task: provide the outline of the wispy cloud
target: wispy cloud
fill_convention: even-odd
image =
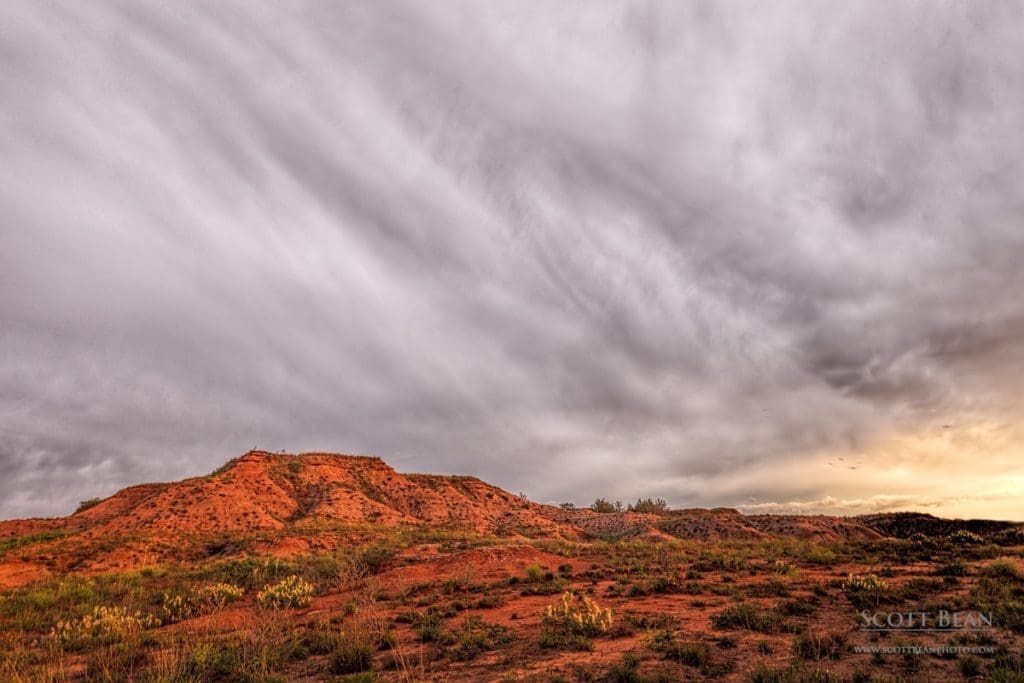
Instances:
[[[541,499],[659,495],[678,505],[760,500],[855,500],[910,492],[916,501],[953,495],[958,472],[969,471],[978,487],[997,489],[1021,446],[1001,436],[1019,423],[1024,324],[1021,211],[1024,15],[1014,4],[807,3],[660,6],[632,1],[573,8],[563,3],[299,2],[257,8],[248,3],[16,2],[0,7],[0,377],[0,516],[65,513],[82,499],[134,482],[202,473],[248,447],[375,452],[402,469],[472,473]],[[942,449],[945,478],[929,477],[927,491],[894,479],[890,486],[818,465],[829,456],[887,458],[908,471],[929,472],[928,450],[892,453],[877,444],[922,443],[920,435],[969,433],[981,425],[1001,455],[985,459],[983,446]]]

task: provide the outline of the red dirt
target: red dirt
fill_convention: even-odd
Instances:
[[[45,579],[51,574],[44,566],[28,562],[14,560],[0,563],[0,590],[7,590]]]
[[[514,575],[522,575],[529,566],[538,565],[547,570],[553,570],[566,561],[562,557],[541,551],[531,546],[518,546],[513,545],[475,549],[455,554],[446,554],[434,556],[412,553],[400,558],[414,563],[390,570],[376,577],[384,585],[394,584],[401,585],[418,581],[444,581],[451,578],[465,578],[472,582],[492,581]]]

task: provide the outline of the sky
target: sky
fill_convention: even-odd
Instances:
[[[400,471],[469,474],[542,502],[662,497],[675,507],[733,506],[745,512],[865,513],[905,509],[943,515],[1022,519],[1024,382],[1024,7],[1012,2],[602,2],[557,1],[185,2],[7,0],[0,13],[0,518],[69,514],[79,502],[132,484],[201,475],[250,448],[376,454]]]

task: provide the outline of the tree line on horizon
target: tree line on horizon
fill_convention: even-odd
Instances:
[[[624,506],[621,501],[611,502],[599,496],[588,508],[599,513],[632,512],[641,513],[660,514],[667,513],[670,509],[665,499],[638,498],[636,502]],[[579,509],[573,502],[561,503],[560,507],[565,510],[574,510]]]

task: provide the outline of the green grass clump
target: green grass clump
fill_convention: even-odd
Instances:
[[[398,549],[394,547],[386,545],[371,545],[364,548],[361,552],[358,559],[360,564],[369,575],[377,574],[383,571],[387,568],[398,553]]]
[[[470,582],[468,578],[464,576],[454,576],[447,579],[441,586],[441,592],[445,594],[450,594],[466,592],[470,589]]]
[[[601,680],[613,683],[640,683],[649,680],[639,674],[640,657],[634,653],[625,653],[622,658],[618,663],[612,665]]]
[[[958,667],[963,677],[969,680],[978,677],[982,674],[984,667],[982,660],[975,656],[971,655],[965,655],[958,658]]]
[[[841,633],[824,633],[816,631],[809,631],[798,635],[794,642],[794,652],[798,657],[818,661],[824,659],[840,659],[846,649],[846,636]]]
[[[790,593],[788,586],[783,582],[774,577],[763,583],[753,584],[748,587],[747,592],[751,597],[788,597]]]
[[[183,677],[196,677],[201,680],[224,680],[237,675],[242,671],[243,665],[238,650],[226,644],[202,642],[195,645],[188,654],[183,667]]]
[[[560,575],[556,576],[554,572],[546,571],[538,563],[525,568],[525,580],[513,575],[509,580],[509,585],[522,583],[526,584],[521,590],[521,595],[551,595],[563,592],[565,583],[564,577]]]
[[[728,607],[712,616],[712,623],[716,628],[725,629],[742,629],[766,633],[775,633],[785,630],[788,626],[783,618],[775,611],[748,604],[741,604]]]
[[[374,653],[374,648],[368,643],[356,638],[341,638],[330,655],[328,670],[334,675],[356,674],[368,671],[372,668]]]
[[[0,556],[10,551],[39,543],[58,539],[67,535],[66,532],[53,530],[49,530],[7,539],[0,541]]]
[[[989,565],[983,568],[981,572],[983,576],[1015,582],[1019,582],[1024,581],[1024,577],[1017,565],[1010,561],[1006,560],[1000,560]]]
[[[418,636],[421,642],[427,643],[442,642],[445,637],[445,626],[443,614],[435,610],[431,610],[424,615],[419,616],[416,625]]]
[[[782,603],[776,608],[785,615],[797,617],[805,617],[810,615],[817,611],[818,605],[815,599],[796,598]]]
[[[838,555],[831,549],[819,546],[811,546],[801,555],[801,559],[811,564],[827,566],[834,565],[838,560]]]
[[[543,568],[537,564],[528,566],[525,570],[526,581],[533,583],[542,581],[544,573]]]
[[[970,603],[983,612],[991,613],[995,624],[1019,634],[1024,633],[1024,578],[1013,564],[1005,563],[995,563],[984,570],[984,574],[973,587],[970,594]]]
[[[224,561],[207,567],[200,571],[197,578],[217,582],[227,583],[249,589],[255,588],[268,582],[282,579],[296,573],[298,568],[293,562],[276,558],[247,558]]]
[[[681,643],[672,643],[665,648],[663,652],[665,658],[687,666],[701,668],[707,666],[710,656],[710,648],[705,643],[687,642]]]
[[[958,578],[968,576],[970,572],[968,565],[960,559],[956,559],[952,561],[940,566],[933,571],[936,575],[944,577],[956,577]]]
[[[476,616],[466,618],[459,631],[455,635],[455,640],[452,649],[448,651],[448,656],[455,661],[471,661],[483,653],[511,641],[507,629],[499,625],[488,623]]]

